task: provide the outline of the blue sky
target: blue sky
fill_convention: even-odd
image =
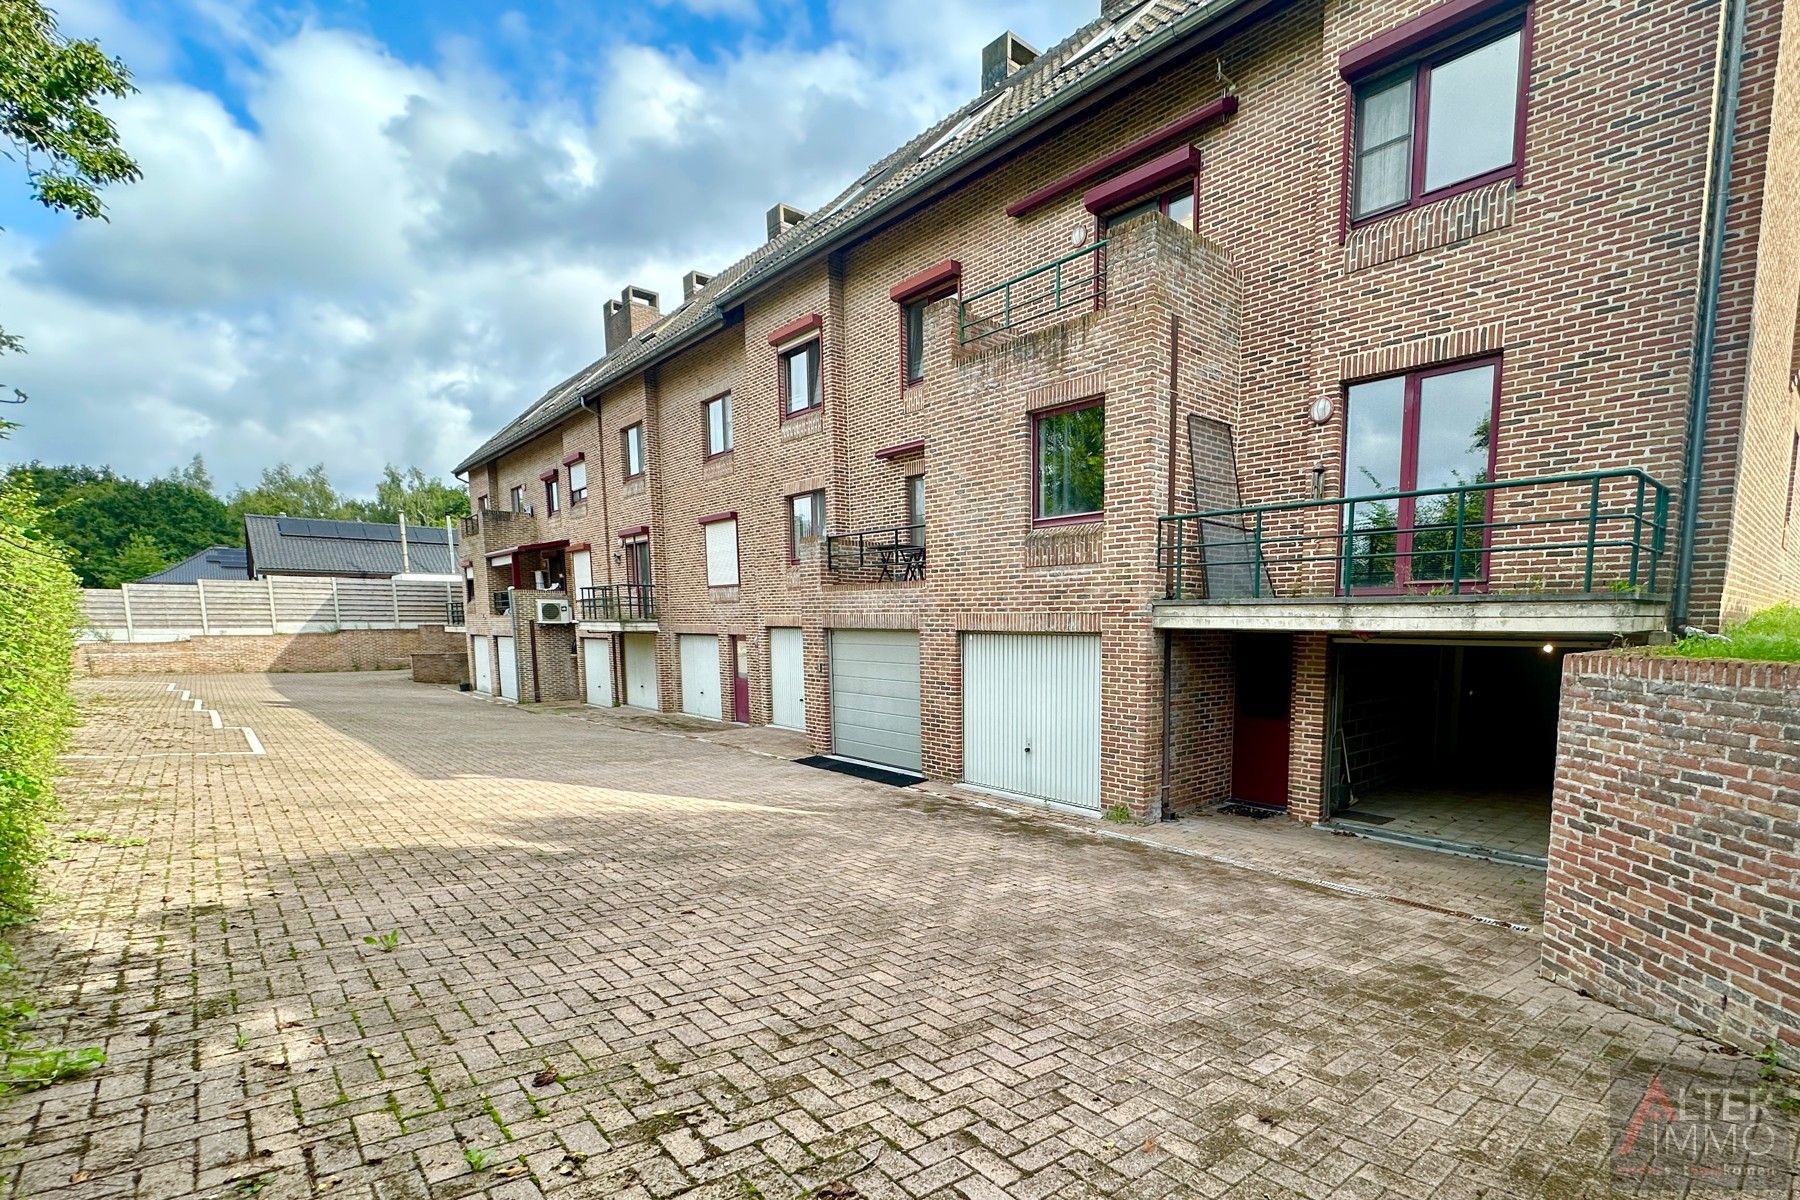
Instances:
[[[442,473],[532,398],[600,354],[602,304],[630,283],[677,295],[683,271],[726,266],[761,240],[763,212],[776,201],[817,206],[893,147],[975,94],[981,46],[1008,28],[1046,48],[1097,14],[1097,0],[580,0],[510,5],[463,0],[341,0],[272,4],[237,0],[53,0],[66,34],[95,38],[132,68],[140,91],[109,107],[145,179],[108,193],[109,223],[73,222],[30,204],[16,166],[0,164],[0,324],[26,339],[28,354],[0,361],[0,381],[31,393],[6,460],[87,461],[141,476],[163,473],[200,452],[227,489],[276,462],[325,463],[342,489],[366,494],[388,460]]]

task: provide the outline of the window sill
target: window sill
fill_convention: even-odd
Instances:
[[[1348,228],[1351,233],[1437,205],[1465,194],[1502,182],[1511,181],[1516,188],[1522,185],[1522,172],[1516,163],[1484,174],[1428,192],[1403,204],[1359,217],[1352,217]]]
[[[1102,523],[1104,519],[1103,512],[1089,513],[1047,518],[1033,518],[1032,529],[1052,529],[1078,525],[1090,525]]]
[[[781,418],[783,422],[802,420],[821,414],[825,405],[822,401],[799,410],[789,411],[784,406],[781,413]]]
[[[1345,270],[1350,273],[1471,240],[1487,233],[1508,228],[1513,223],[1517,186],[1511,175],[1427,204],[1395,210],[1368,219],[1348,231],[1343,247]]]

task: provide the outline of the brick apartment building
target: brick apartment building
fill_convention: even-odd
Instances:
[[[550,391],[462,463],[477,513],[464,528],[472,673],[478,687],[526,702],[583,699],[805,730],[813,749],[1090,813],[1123,805],[1141,817],[1232,800],[1379,833],[1543,856],[1562,654],[1726,620],[1800,591],[1793,479],[1800,442],[1800,10],[1769,0],[1605,4],[1547,0],[1148,0],[1104,4],[1098,19],[1042,55],[1008,34],[987,49],[977,98],[873,167],[821,211],[770,210],[765,244],[718,273],[691,272],[678,305],[633,286],[605,306],[605,356]]]

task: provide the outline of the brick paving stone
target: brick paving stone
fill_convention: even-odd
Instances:
[[[0,1108],[0,1181],[12,1196],[230,1200],[242,1179],[271,1178],[264,1195],[373,1199],[805,1196],[846,1177],[866,1200],[932,1197],[1410,1196],[1575,1197],[1612,1195],[1604,1098],[1616,1064],[1721,1062],[1698,1042],[1556,988],[1538,976],[1536,935],[1293,884],[1281,872],[1337,879],[1536,924],[1531,873],[1220,818],[1149,831],[1087,827],[849,779],[780,761],[784,741],[651,718],[523,713],[385,675],[189,677],[176,683],[260,737],[268,753],[248,756],[154,679],[83,682],[87,718],[65,786],[72,828],[108,832],[116,842],[65,842],[48,882],[56,899],[20,941],[21,965],[44,1005],[36,1033],[108,1049],[108,1066]],[[469,1146],[489,1151],[489,1169],[470,1171]]]

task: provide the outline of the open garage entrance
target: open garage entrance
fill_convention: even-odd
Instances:
[[[1561,663],[1565,654],[1588,646],[1455,643],[1407,644],[1345,640],[1334,647],[1333,715],[1328,760],[1332,824],[1348,832],[1479,854],[1507,861],[1544,865],[1548,851]]]

